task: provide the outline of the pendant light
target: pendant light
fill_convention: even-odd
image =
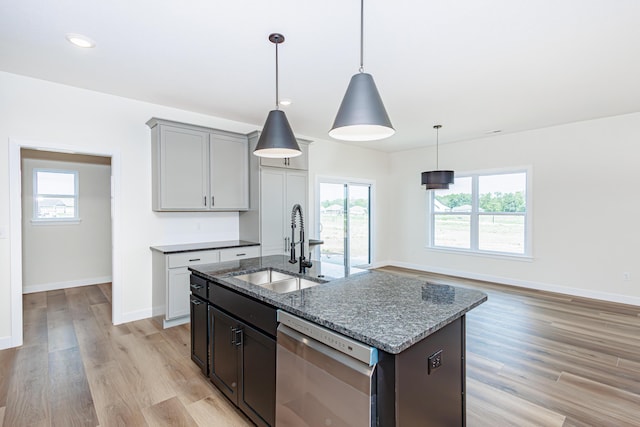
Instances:
[[[363,55],[364,0],[361,0],[360,62],[359,73],[352,76],[346,92],[334,121],[332,128],[329,132],[330,136],[336,139],[350,141],[367,141],[383,139],[391,136],[395,133],[383,103],[372,76],[364,72]]]
[[[260,157],[275,158],[289,158],[298,156],[302,154],[299,146],[284,112],[279,110],[278,61],[278,45],[286,40],[283,35],[278,33],[269,34],[269,40],[275,44],[276,57],[276,109],[269,112],[268,116],[253,154]]]
[[[443,189],[449,189],[449,185],[454,183],[454,171],[450,170],[436,170],[432,171],[421,172],[421,181],[422,185],[426,185],[426,190]],[[436,143],[436,169],[439,169],[439,130],[443,125],[434,125],[433,127],[436,131],[437,140]]]

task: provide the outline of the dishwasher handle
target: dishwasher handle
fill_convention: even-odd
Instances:
[[[355,388],[360,381],[357,377],[366,377],[371,378],[374,372],[375,366],[370,366],[341,352],[308,337],[297,331],[282,324],[277,327],[277,342],[278,350],[284,350],[292,353],[299,357],[304,359],[317,366],[321,366],[330,371],[335,367],[337,371],[344,371],[345,366],[352,374],[344,382],[351,383]]]

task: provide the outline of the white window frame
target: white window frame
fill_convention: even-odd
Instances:
[[[471,212],[456,212],[450,214],[461,215],[470,215],[470,249],[441,246],[434,245],[435,233],[435,217],[444,213],[436,213],[434,207],[435,191],[427,191],[427,248],[436,251],[459,253],[500,258],[533,260],[532,247],[532,166],[523,166],[521,167],[507,168],[456,173],[456,179],[461,178],[472,177],[472,207]],[[503,252],[483,250],[479,249],[479,217],[485,213],[479,212],[479,177],[483,176],[502,175],[517,173],[526,173],[526,193],[525,197],[526,209],[525,213],[491,213],[491,215],[524,216],[524,253]]]
[[[376,237],[375,228],[376,214],[375,210],[376,202],[376,181],[362,178],[344,177],[329,176],[317,175],[315,185],[315,207],[314,212],[317,229],[317,235],[320,236],[320,220],[321,216],[320,209],[320,183],[347,185],[354,185],[369,186],[370,190],[369,199],[370,206],[369,215],[369,253],[370,263],[367,265],[362,265],[362,267],[369,267],[374,265],[375,261],[375,247]],[[347,248],[348,252],[351,249]]]
[[[77,170],[54,169],[48,168],[33,168],[33,213],[31,221],[34,224],[40,225],[65,223],[66,224],[78,224],[82,221],[79,215],[79,174]],[[60,218],[42,218],[37,216],[38,208],[37,197],[66,198],[70,198],[70,195],[44,194],[39,194],[38,189],[38,181],[37,176],[38,172],[56,173],[72,175],[74,176],[74,201],[75,213],[74,217]]]

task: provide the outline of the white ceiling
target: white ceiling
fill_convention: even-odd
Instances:
[[[351,75],[357,72],[359,57],[359,0],[173,0],[0,0],[0,70],[249,123],[261,127],[275,101],[274,46],[266,39],[271,32],[282,32],[287,40],[280,48],[280,97],[293,99],[293,104],[284,109],[296,134],[329,140],[328,133]],[[435,0],[365,0],[365,70],[373,75],[397,133],[387,140],[354,144],[385,151],[403,150],[435,143],[433,124],[442,123],[441,143],[484,137],[491,130],[511,132],[640,111],[640,2],[636,0]],[[95,49],[77,49],[64,39],[69,32],[86,34],[98,43]]]

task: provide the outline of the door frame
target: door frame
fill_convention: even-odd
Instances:
[[[10,223],[10,279],[11,299],[10,303],[11,321],[11,346],[16,347],[23,344],[23,312],[22,297],[23,293],[22,262],[22,193],[21,156],[20,152],[22,148],[74,154],[94,155],[111,158],[111,210],[112,276],[112,324],[122,323],[121,263],[117,256],[122,239],[118,219],[119,207],[118,202],[121,196],[120,176],[121,164],[121,158],[119,150],[101,150],[49,142],[15,139],[9,138],[9,197],[10,211],[9,215]]]
[[[332,176],[316,175],[315,182],[314,207],[313,211],[315,216],[314,221],[314,226],[318,237],[320,237],[320,184],[325,183],[363,185],[370,185],[370,204],[371,208],[369,213],[370,229],[369,241],[370,259],[369,267],[375,264],[376,228],[375,216],[376,196],[376,184],[375,180],[360,178]]]

